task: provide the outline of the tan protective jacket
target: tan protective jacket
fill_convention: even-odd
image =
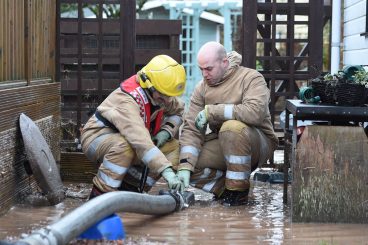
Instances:
[[[114,91],[98,106],[97,111],[107,120],[114,125],[135,151],[139,159],[143,158],[144,154],[153,148],[156,147],[151,139],[151,134],[145,126],[143,119],[140,114],[140,109],[137,103],[130,94],[123,92],[119,88]],[[164,121],[161,127],[169,132],[172,138],[176,135],[182,122],[182,116],[184,109],[184,103],[179,99],[171,96],[170,100],[170,104],[164,108]],[[103,134],[115,133],[116,131],[103,124],[93,115],[87,122],[82,131],[81,141],[83,145],[88,147],[95,138]],[[160,173],[166,168],[172,166],[172,163],[167,160],[163,153],[159,150],[159,154],[151,161],[148,164],[149,169],[154,173]],[[151,121],[154,121],[157,115],[158,110],[152,113],[151,114]]]
[[[189,109],[185,115],[184,120],[184,124],[180,138],[180,143],[181,149],[179,169],[188,169],[193,171],[195,166],[204,141],[204,137],[195,126],[195,119],[198,113],[207,105],[207,114],[210,129],[217,134],[223,122],[230,119],[238,120],[248,125],[258,127],[271,141],[275,150],[278,144],[278,139],[274,132],[268,105],[270,98],[269,90],[263,76],[255,70],[239,66],[241,62],[241,55],[233,51],[228,54],[228,58],[230,63],[228,70],[225,72],[224,77],[217,85],[210,86],[203,80],[197,85],[192,95]],[[233,104],[231,116],[226,109],[229,104]]]

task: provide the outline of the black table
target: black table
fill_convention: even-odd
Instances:
[[[299,100],[287,100],[286,103],[285,129],[284,134],[285,140],[285,144],[291,144],[291,152],[285,146],[284,157],[284,188],[283,199],[284,203],[287,203],[287,188],[288,180],[289,154],[291,153],[291,164],[295,164],[295,160],[296,158],[295,153],[297,141],[297,120],[306,120],[325,121],[330,124],[334,123],[353,122],[357,123],[362,122],[368,122],[368,106],[354,107],[349,107],[343,106],[306,104]],[[294,115],[292,127],[289,122],[290,114]]]

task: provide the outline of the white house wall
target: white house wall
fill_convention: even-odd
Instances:
[[[366,0],[344,0],[344,31],[343,62],[344,66],[347,65],[368,65],[368,37],[360,36],[360,34],[365,32],[366,12]]]

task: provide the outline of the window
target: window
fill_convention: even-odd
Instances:
[[[368,0],[366,2],[366,28],[365,31],[367,35],[368,32]]]
[[[366,14],[365,18],[366,18],[365,28],[365,32],[360,34],[362,36],[368,37],[368,0],[366,0]]]

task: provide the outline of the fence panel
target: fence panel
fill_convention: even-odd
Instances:
[[[4,0],[0,2],[0,74],[0,82],[8,81],[13,80],[19,80],[24,79],[25,75],[24,62],[24,57],[23,55],[25,51],[24,44],[24,31],[25,23],[24,14],[25,10],[24,5],[24,0]]]
[[[55,22],[56,0],[0,0],[0,7],[0,129],[0,191],[1,195],[0,204],[0,215],[6,212],[11,206],[25,198],[28,194],[38,192],[39,188],[32,174],[26,170],[27,159],[19,127],[19,114],[24,113],[32,119],[39,128],[50,148],[56,161],[60,161],[60,83],[54,82],[55,72]]]
[[[80,133],[79,129],[94,112],[96,108],[112,91],[118,87],[120,82],[135,73],[153,57],[159,54],[166,54],[171,56],[179,62],[181,61],[181,53],[179,49],[179,36],[181,32],[181,21],[175,20],[135,20],[135,1],[113,0],[114,8],[122,10],[113,17],[99,13],[102,9],[106,7],[103,1],[77,0],[58,0],[58,37],[57,74],[60,78],[62,91],[62,115],[63,149],[74,151],[75,144],[73,143]]]
[[[21,86],[30,81],[48,78],[53,78],[55,69],[55,1],[29,0],[1,0],[0,5],[0,88],[7,87]]]

